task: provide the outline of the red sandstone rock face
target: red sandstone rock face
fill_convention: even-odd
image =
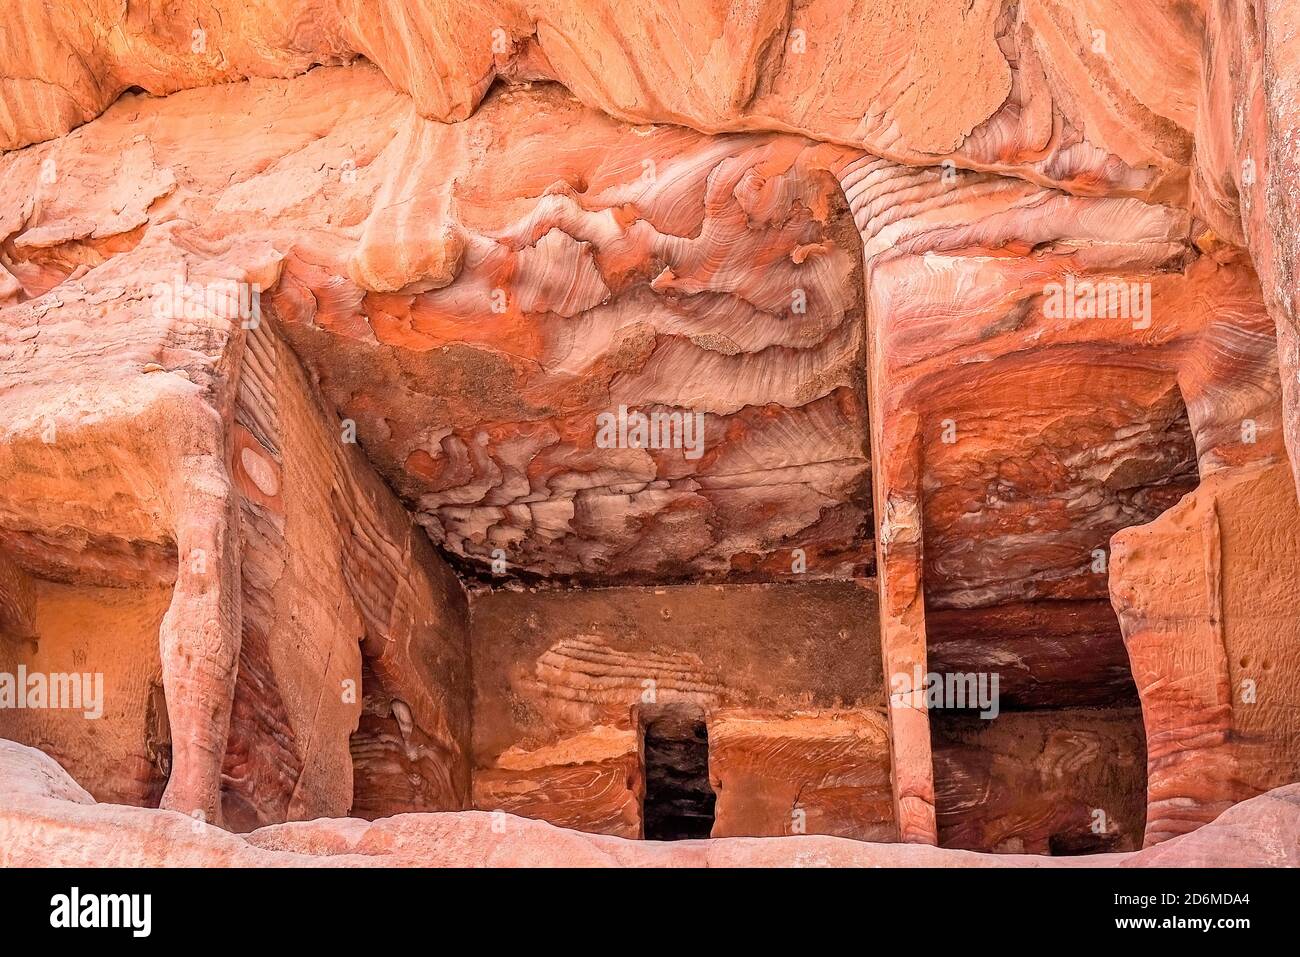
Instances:
[[[695,791],[716,794],[711,832],[715,836],[809,833],[880,839],[894,832],[888,773],[890,764],[873,595],[852,582],[803,585],[689,585],[660,588],[626,587],[600,590],[475,592],[471,599],[475,695],[474,802],[481,809],[517,813],[599,833],[642,837],[646,788],[655,784],[643,740],[648,725],[657,719],[698,724],[707,741],[707,765],[696,772]]]
[[[1143,823],[1147,810],[1144,799],[1147,762],[1141,716],[1136,709],[1068,709],[1005,714],[994,720],[933,715],[937,816],[941,846],[1006,852],[1066,855],[1135,850],[1143,846]]]
[[[1110,863],[1199,863],[1224,840],[1215,819],[1257,829],[1255,848],[1294,831],[1288,785],[1297,780],[1296,488],[1300,486],[1300,288],[1297,283],[1300,21],[1285,0],[762,2],[178,2],[14,2],[0,52],[0,673],[100,673],[105,712],[0,707],[0,737],[37,746],[74,776],[7,744],[0,822],[13,863],[45,847],[48,829],[125,827],[167,832],[138,861],[287,863],[416,842],[390,862],[454,862],[489,820],[512,834],[473,862],[789,862],[784,842],[641,849],[522,823],[521,816],[616,838],[802,836],[790,852],[828,862],[973,861],[827,843],[816,834],[1043,856],[1148,849]],[[931,674],[998,680],[983,717],[929,694]],[[670,417],[661,442],[626,442],[624,412]],[[361,824],[356,819],[472,807],[497,816]],[[246,841],[160,813],[92,805],[163,806],[250,834]],[[1244,849],[1243,862],[1282,863],[1289,852]],[[422,827],[461,851],[425,846]]]
[[[407,723],[443,748],[432,806],[460,808],[468,799],[466,605],[461,587],[354,447],[342,444],[291,352],[268,324],[249,329],[219,313],[169,317],[156,314],[139,290],[164,274],[169,255],[185,270],[186,256],[169,231],[42,297],[3,309],[7,399],[16,409],[0,453],[7,480],[0,505],[14,621],[3,645],[6,670],[102,673],[115,732],[92,748],[82,736],[96,728],[74,711],[0,711],[6,736],[44,743],[70,765],[93,794],[142,803],[161,804],[235,827],[346,812],[366,785],[366,765],[350,755],[349,737],[365,699],[400,700]],[[51,370],[71,365],[78,370],[75,384]],[[363,686],[363,659],[377,681]],[[103,329],[87,350],[86,328]]]
[[[1147,843],[1154,843],[1210,820],[1234,803],[1300,776],[1296,689],[1289,679],[1297,653],[1291,580],[1299,564],[1296,499],[1285,465],[1274,464],[1215,475],[1154,523],[1115,536],[1115,557],[1118,573],[1111,585],[1144,708],[1150,753]]]
[[[148,181],[167,183],[164,201],[126,223],[120,213],[90,232],[105,237],[175,222],[179,237],[257,236],[278,251],[280,278],[263,302],[342,415],[355,423],[356,439],[440,545],[486,571],[499,554],[512,572],[605,579],[789,573],[798,547],[814,577],[868,572],[873,561],[860,354],[863,337],[858,243],[829,164],[845,152],[792,137],[707,137],[670,127],[642,130],[609,121],[554,88],[495,95],[467,122],[449,128],[422,119],[369,68],[317,71],[300,81],[205,91],[136,101],[75,133],[75,154],[25,151],[0,176],[32,209],[15,231],[13,273],[33,295],[57,282],[96,239],[76,225],[94,212],[69,208],[39,181],[45,160],[57,161],[65,179],[87,189],[111,172],[97,159],[135,150]],[[697,448],[599,449],[597,416],[620,408],[701,417]],[[235,142],[272,122],[281,133],[256,152],[213,152],[187,132],[204,115]],[[296,165],[332,165],[291,186]],[[286,95],[298,102],[291,117],[282,108]]]
[[[1085,13],[1055,0],[1036,0],[1010,9],[992,1],[929,0],[859,7],[832,0],[800,5],[768,0],[739,9],[721,2],[641,2],[618,10],[608,3],[450,2],[418,7],[392,0],[377,4],[270,0],[254,5],[142,5],[129,10],[85,1],[53,10],[31,1],[17,10],[26,29],[12,32],[3,54],[10,94],[0,124],[8,149],[56,136],[98,114],[130,85],[157,95],[249,77],[275,77],[364,56],[376,63],[396,89],[409,94],[420,115],[443,122],[468,119],[497,76],[555,79],[585,103],[628,123],[672,123],[709,132],[743,129],[787,129],[906,162],[935,163],[950,155],[963,166],[1007,171],[1080,189],[1174,196],[1187,183],[1180,168],[1190,156],[1204,15],[1198,5],[1180,0],[1139,12],[1113,0]],[[75,59],[49,55],[52,50],[77,50]]]
[[[878,844],[820,836],[673,842],[639,842],[566,830],[524,818],[475,812],[409,815],[373,823],[352,819],[326,819],[266,827],[246,835],[234,835],[170,812],[97,804],[52,761],[34,750],[5,742],[0,751],[0,866],[191,866],[372,867],[376,866],[601,867],[632,866],[681,867],[920,867],[1083,866],[1154,867],[1298,866],[1300,841],[1296,787],[1282,788],[1238,805],[1198,831],[1139,852],[1065,858],[1015,854],[986,854],[905,844]]]
[[[716,713],[709,725],[711,784],[718,797],[712,836],[773,836],[803,834],[826,834],[879,842],[891,842],[896,832],[889,782],[888,725],[881,710],[796,711],[782,714],[758,709],[738,709]]]

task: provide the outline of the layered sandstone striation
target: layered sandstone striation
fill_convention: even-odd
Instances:
[[[278,269],[270,247],[233,245],[226,258],[193,257],[167,231],[49,294],[4,309],[5,400],[14,411],[0,445],[4,474],[26,480],[5,482],[0,511],[10,581],[6,590],[28,606],[3,642],[6,665],[103,675],[111,735],[76,712],[7,710],[0,714],[6,736],[41,743],[72,766],[93,794],[162,805],[242,828],[294,818],[344,814],[353,805],[354,763],[363,789],[369,776],[365,762],[353,762],[349,740],[364,704],[391,711],[393,700],[438,750],[436,804],[457,809],[468,799],[467,607],[461,586],[355,448],[343,442],[293,355],[269,325],[232,318],[222,304],[169,313],[149,305],[157,283],[225,268],[242,277],[237,261]],[[77,368],[75,385],[54,369]],[[375,677],[363,684],[363,659]]]
[[[937,822],[942,847],[1060,856],[1136,850],[1143,846],[1146,799],[1147,758],[1140,710],[1133,708],[1069,708],[1008,713],[990,721],[976,716],[933,716]]]
[[[885,842],[1129,864],[1203,864],[1233,840],[1240,863],[1294,863],[1294,782],[1300,779],[1297,490],[1300,485],[1300,160],[1300,17],[1286,0],[800,2],[209,0],[13,0],[0,51],[0,679],[0,855],[8,863],[93,860],[107,828],[142,835],[136,863],[991,863],[985,858]],[[87,677],[74,708],[11,698],[18,675]],[[625,839],[707,837],[718,843],[639,848]],[[54,833],[84,835],[81,852],[54,850]]]
[[[275,250],[276,277],[262,303],[342,416],[354,423],[358,442],[437,543],[487,574],[497,557],[516,573],[599,580],[788,574],[797,548],[814,576],[862,574],[873,562],[860,352],[863,340],[858,242],[830,165],[844,153],[794,137],[746,136],[712,138],[670,127],[642,129],[612,122],[554,87],[494,94],[469,121],[449,127],[425,120],[370,67],[316,70],[299,81],[234,85],[158,99],[131,97],[62,144],[17,153],[3,175],[17,202],[10,271],[30,296],[162,225],[206,242],[237,233]],[[597,414],[621,408],[699,420],[699,438],[648,448],[598,448]],[[95,190],[124,151],[140,158],[140,196],[129,218],[104,194],[102,212],[68,204],[68,188]],[[191,135],[196,122],[212,123],[230,143],[258,138],[258,150],[223,151]],[[46,162],[62,170],[57,186],[41,182]]]

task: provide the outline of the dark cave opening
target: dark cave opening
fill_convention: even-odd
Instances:
[[[1048,855],[1053,856],[1074,856],[1121,851],[1121,835],[1113,832],[1107,833],[1091,833],[1075,830],[1050,835],[1048,843]]]
[[[643,750],[645,774],[645,792],[643,802],[644,839],[665,841],[709,838],[713,827],[716,796],[709,782],[708,732],[704,721],[696,717],[670,713],[647,718],[644,725]]]

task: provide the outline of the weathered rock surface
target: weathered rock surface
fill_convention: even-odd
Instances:
[[[0,527],[19,601],[34,589],[34,611],[15,618],[20,631],[0,642],[6,666],[103,675],[112,733],[74,711],[3,709],[0,724],[6,737],[41,742],[70,763],[95,793],[153,804],[165,779],[162,805],[242,828],[300,817],[345,814],[353,802],[355,768],[365,789],[366,764],[352,760],[349,742],[365,698],[379,689],[361,685],[364,656],[386,697],[401,700],[407,724],[419,727],[444,750],[436,803],[458,809],[468,801],[467,609],[462,588],[356,450],[343,443],[289,349],[267,323],[247,329],[221,305],[170,315],[149,306],[151,281],[172,282],[171,268],[192,279],[242,260],[277,267],[268,246],[231,245],[228,260],[192,257],[168,231],[41,297],[0,310],[0,394],[12,413],[0,442]]]
[[[1300,10],[1284,0],[1255,0],[1243,4],[1213,0],[1207,6],[1200,99],[1197,115],[1193,209],[1230,243],[1248,248],[1275,324],[1285,410],[1286,440],[1297,485],[1300,489],[1300,274],[1300,249],[1297,226],[1300,219],[1300,163],[1295,146],[1300,124]]]
[[[547,866],[830,867],[1158,866],[1163,867],[1300,866],[1300,795],[1293,785],[1237,805],[1200,830],[1139,852],[1063,858],[1010,854],[985,854],[906,844],[874,844],[826,836],[643,843],[558,828],[543,822],[479,812],[409,814],[374,822],[351,819],[325,819],[266,827],[245,835],[232,834],[173,812],[97,804],[48,757],[20,745],[0,741],[0,866],[337,866],[450,866],[537,867]]]
[[[927,675],[927,613],[936,612],[940,662],[946,668],[991,674],[1008,667],[1021,705],[1112,704],[1132,697],[1115,679],[1121,632],[1112,618],[1081,628],[1073,624],[1107,596],[1109,538],[1121,529],[1152,520],[1206,476],[1283,456],[1274,340],[1250,263],[1194,234],[1191,219],[1177,209],[1122,199],[1082,198],[977,174],[915,171],[864,158],[839,173],[864,240],[875,510],[881,517],[878,564],[886,673]],[[924,841],[937,840],[929,736],[909,683],[894,691],[894,753],[911,752],[912,779],[894,778],[900,801],[912,807],[903,830]],[[1028,612],[1035,640],[1010,644],[1000,640]]]
[[[0,672],[100,676],[103,692],[72,707],[13,706],[0,682],[0,735],[41,749],[0,743],[1,860],[376,863],[989,863],[957,852],[836,842],[819,834],[1037,855],[1087,855],[1108,863],[1294,863],[1300,752],[1296,493],[1300,480],[1300,10],[1289,0],[752,1],[358,0],[11,0],[0,48]],[[993,715],[926,693],[935,676],[996,680]],[[614,838],[704,836],[718,842],[638,847]],[[656,416],[650,434],[629,440],[627,416]],[[722,840],[796,834],[799,844]],[[492,815],[403,815],[475,807]]]
[[[739,7],[717,0],[662,0],[617,7],[601,0],[523,4],[512,0],[452,0],[418,7],[394,0],[369,5],[348,0],[263,0],[252,7],[235,2],[142,3],[127,10],[96,0],[50,7],[24,0],[13,13],[20,25],[0,50],[6,93],[0,145],[9,149],[57,136],[98,114],[132,85],[158,95],[250,77],[281,77],[363,56],[376,63],[395,88],[410,95],[419,115],[443,122],[465,120],[499,77],[556,79],[585,103],[627,123],[672,123],[708,132],[760,129],[791,130],[910,163],[935,164],[950,156],[963,166],[1009,172],[1087,192],[1119,192],[1164,198],[1185,191],[1197,102],[1198,59],[1205,13],[1193,2],[1159,3],[1137,11],[1119,0],[1106,0],[1086,13],[1058,0],[1037,0],[1010,7],[994,0],[943,0],[877,5],[831,0],[768,0]]]
[[[1147,843],[1152,844],[1212,820],[1232,804],[1300,777],[1300,692],[1291,680],[1300,662],[1300,621],[1295,612],[1295,581],[1300,569],[1300,516],[1288,468],[1277,463],[1212,475],[1194,492],[1151,524],[1123,531],[1113,542],[1116,572],[1111,585],[1144,711],[1150,759]]]
[[[495,758],[491,765],[476,767],[473,774],[473,801],[476,808],[540,819],[556,825],[588,832],[635,838],[643,837],[644,770],[637,725],[627,717],[612,724],[599,724],[563,738],[552,744],[526,749],[516,744]]]
[[[774,712],[758,709],[719,710],[709,723],[709,772],[717,800],[713,837],[780,836],[798,834],[833,835],[878,842],[894,841],[897,832],[890,783],[891,760],[887,723],[882,709]]]
[[[855,583],[812,582],[807,584],[691,585],[576,590],[481,590],[471,593],[471,649],[474,662],[474,803],[480,810],[502,810],[599,833],[641,837],[649,758],[641,745],[646,726],[656,720],[695,723],[708,741],[704,767],[692,773],[710,779],[718,798],[710,831],[718,836],[784,834],[800,816],[807,832],[886,840],[894,832],[888,775],[892,762],[883,713],[885,700],[877,643],[873,594]],[[706,779],[689,786],[707,789]]]
[[[1111,709],[1068,708],[1003,714],[991,721],[974,716],[932,715],[937,816],[941,846],[1003,852],[1066,855],[1135,850],[1143,846],[1147,763],[1141,713],[1135,708]]]
[[[553,87],[495,94],[465,123],[450,127],[426,121],[370,67],[322,70],[292,82],[240,84],[157,99],[130,97],[65,141],[5,157],[0,176],[22,215],[10,228],[14,255],[7,265],[27,295],[41,295],[83,261],[93,264],[169,224],[183,243],[237,234],[276,250],[278,280],[262,301],[373,461],[440,545],[487,572],[499,556],[509,571],[599,579],[789,574],[797,547],[814,577],[868,572],[873,562],[860,352],[863,337],[858,242],[829,166],[846,152],[788,136],[709,137],[670,127],[642,129],[612,122]],[[700,418],[695,447],[598,449],[598,415],[620,409]],[[116,168],[109,158],[126,153],[140,162],[129,219],[113,191],[81,204]],[[236,143],[273,124],[277,134],[252,151],[217,151],[191,134],[202,116]],[[46,162],[57,164],[57,186],[41,182]]]

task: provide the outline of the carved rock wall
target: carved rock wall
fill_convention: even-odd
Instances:
[[[1298,662],[1294,584],[1300,563],[1300,531],[1294,487],[1285,464],[1275,462],[1216,474],[1155,522],[1120,533],[1114,540],[1115,572],[1111,586],[1143,706],[1150,759],[1146,844],[1153,844],[1211,821],[1228,806],[1300,776],[1300,726],[1295,678]]]
[[[704,585],[547,591],[497,590],[473,594],[475,807],[506,811],[594,832],[641,836],[645,760],[641,738],[646,715],[667,712],[703,722],[708,734],[708,772],[717,796],[714,835],[792,834],[792,809],[803,808],[806,831],[892,841],[894,830],[889,784],[890,759],[873,593],[855,582],[766,585]]]
[[[20,577],[30,599],[24,616],[29,626],[20,633],[12,627],[0,633],[0,672],[15,679],[25,673],[72,675],[92,674],[91,683],[75,685],[80,702],[70,699],[66,709],[19,709],[11,699],[0,713],[0,737],[36,747],[55,758],[103,802],[157,807],[171,767],[171,738],[163,692],[158,635],[171,594],[165,586],[138,584],[118,588],[36,579],[1,557],[10,567],[5,593],[11,595]]]
[[[1297,775],[1296,489],[1300,487],[1300,16],[1292,0],[753,0],[440,0],[140,0],[13,0],[0,44],[0,670],[103,672],[106,711],[0,709],[0,733],[55,755],[97,799],[161,806],[246,831],[284,820],[480,806],[630,838],[644,833],[644,801],[673,769],[713,795],[714,834],[816,833],[1062,855],[1137,845],[1203,846],[1180,836]],[[1000,676],[1002,714],[989,723],[920,703],[916,677],[934,671]],[[700,419],[703,445],[609,448],[598,423],[617,409]],[[708,738],[707,775],[697,751],[647,763],[646,726],[660,720]],[[402,831],[349,823],[281,832],[313,853]],[[251,328],[229,309],[254,284],[264,311]],[[177,309],[178,288],[241,290]],[[265,831],[220,853],[256,860]]]
[[[1011,853],[1026,853],[1062,856],[1136,850],[1143,845],[1143,824],[1147,812],[1146,749],[1140,710],[1131,708],[1071,708],[1005,713],[992,720],[963,716],[933,716],[937,821],[941,846]]]
[[[165,805],[244,829],[291,818],[346,814],[354,799],[350,741],[363,704],[362,656],[367,655],[387,697],[369,695],[376,707],[400,700],[405,718],[442,749],[434,807],[463,807],[468,797],[468,716],[467,609],[461,587],[354,447],[343,445],[294,358],[267,323],[246,331],[216,311],[168,318],[147,305],[151,278],[167,282],[196,262],[170,232],[145,242],[112,266],[61,286],[57,296],[0,310],[6,362],[1,391],[14,415],[0,444],[7,597],[16,609],[3,645],[6,664],[104,674],[110,709],[104,726],[73,711],[4,710],[5,734],[42,744],[65,759],[92,791],[104,797]],[[268,267],[264,248],[241,246],[187,274],[253,261]],[[75,386],[62,388],[50,370],[75,361],[81,374]],[[82,350],[87,324],[102,329],[90,357]],[[361,791],[370,779],[364,762],[358,762]],[[159,795],[158,778],[169,773],[168,793]]]
[[[804,834],[834,835],[881,843],[898,839],[890,782],[892,766],[887,721],[878,708],[778,712],[758,709],[720,709],[708,721],[711,784],[717,796],[713,837],[741,837]]]

